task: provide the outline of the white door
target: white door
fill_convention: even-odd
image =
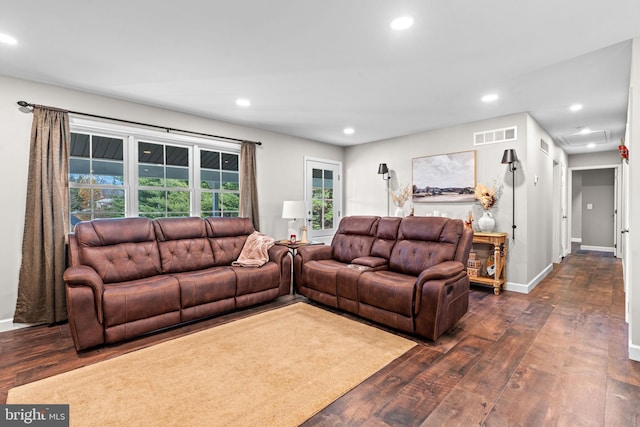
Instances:
[[[335,162],[324,160],[305,158],[305,202],[307,206],[307,226],[309,239],[329,243],[338,227],[342,214],[341,182],[342,166],[341,162]]]

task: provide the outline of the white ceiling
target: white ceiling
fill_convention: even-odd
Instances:
[[[629,84],[631,39],[640,35],[640,0],[542,0],[534,1],[492,0],[407,1],[371,0],[241,0],[227,1],[183,0],[179,2],[148,0],[66,1],[34,0],[5,2],[0,13],[0,31],[19,39],[16,46],[0,45],[0,74],[48,83],[339,145],[359,144],[527,110],[571,154],[585,151],[590,138],[574,136],[582,126],[596,130],[597,150],[614,149],[624,135]],[[404,32],[393,32],[388,26],[393,17],[412,14],[416,24]],[[491,105],[480,102],[481,96],[495,92],[501,97]],[[236,107],[236,98],[250,98],[251,108]],[[568,107],[576,102],[585,105],[582,111],[573,114]],[[356,130],[350,137],[341,132],[348,125]],[[39,99],[24,99],[37,104]]]

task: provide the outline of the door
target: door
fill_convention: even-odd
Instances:
[[[335,233],[342,215],[341,184],[342,163],[317,159],[305,158],[305,202],[307,206],[307,226],[309,239],[329,243]]]

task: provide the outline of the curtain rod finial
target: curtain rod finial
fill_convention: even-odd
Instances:
[[[25,101],[18,101],[17,104],[22,107],[28,107],[31,105]]]

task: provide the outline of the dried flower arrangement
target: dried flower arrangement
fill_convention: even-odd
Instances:
[[[479,201],[482,206],[484,210],[488,210],[495,204],[496,200],[496,194],[498,189],[495,183],[491,188],[489,188],[482,184],[478,183],[475,188],[475,199]]]
[[[399,207],[403,207],[406,202],[411,196],[412,194],[410,186],[408,184],[401,187],[396,191],[391,190],[391,197],[393,202],[395,206]]]

